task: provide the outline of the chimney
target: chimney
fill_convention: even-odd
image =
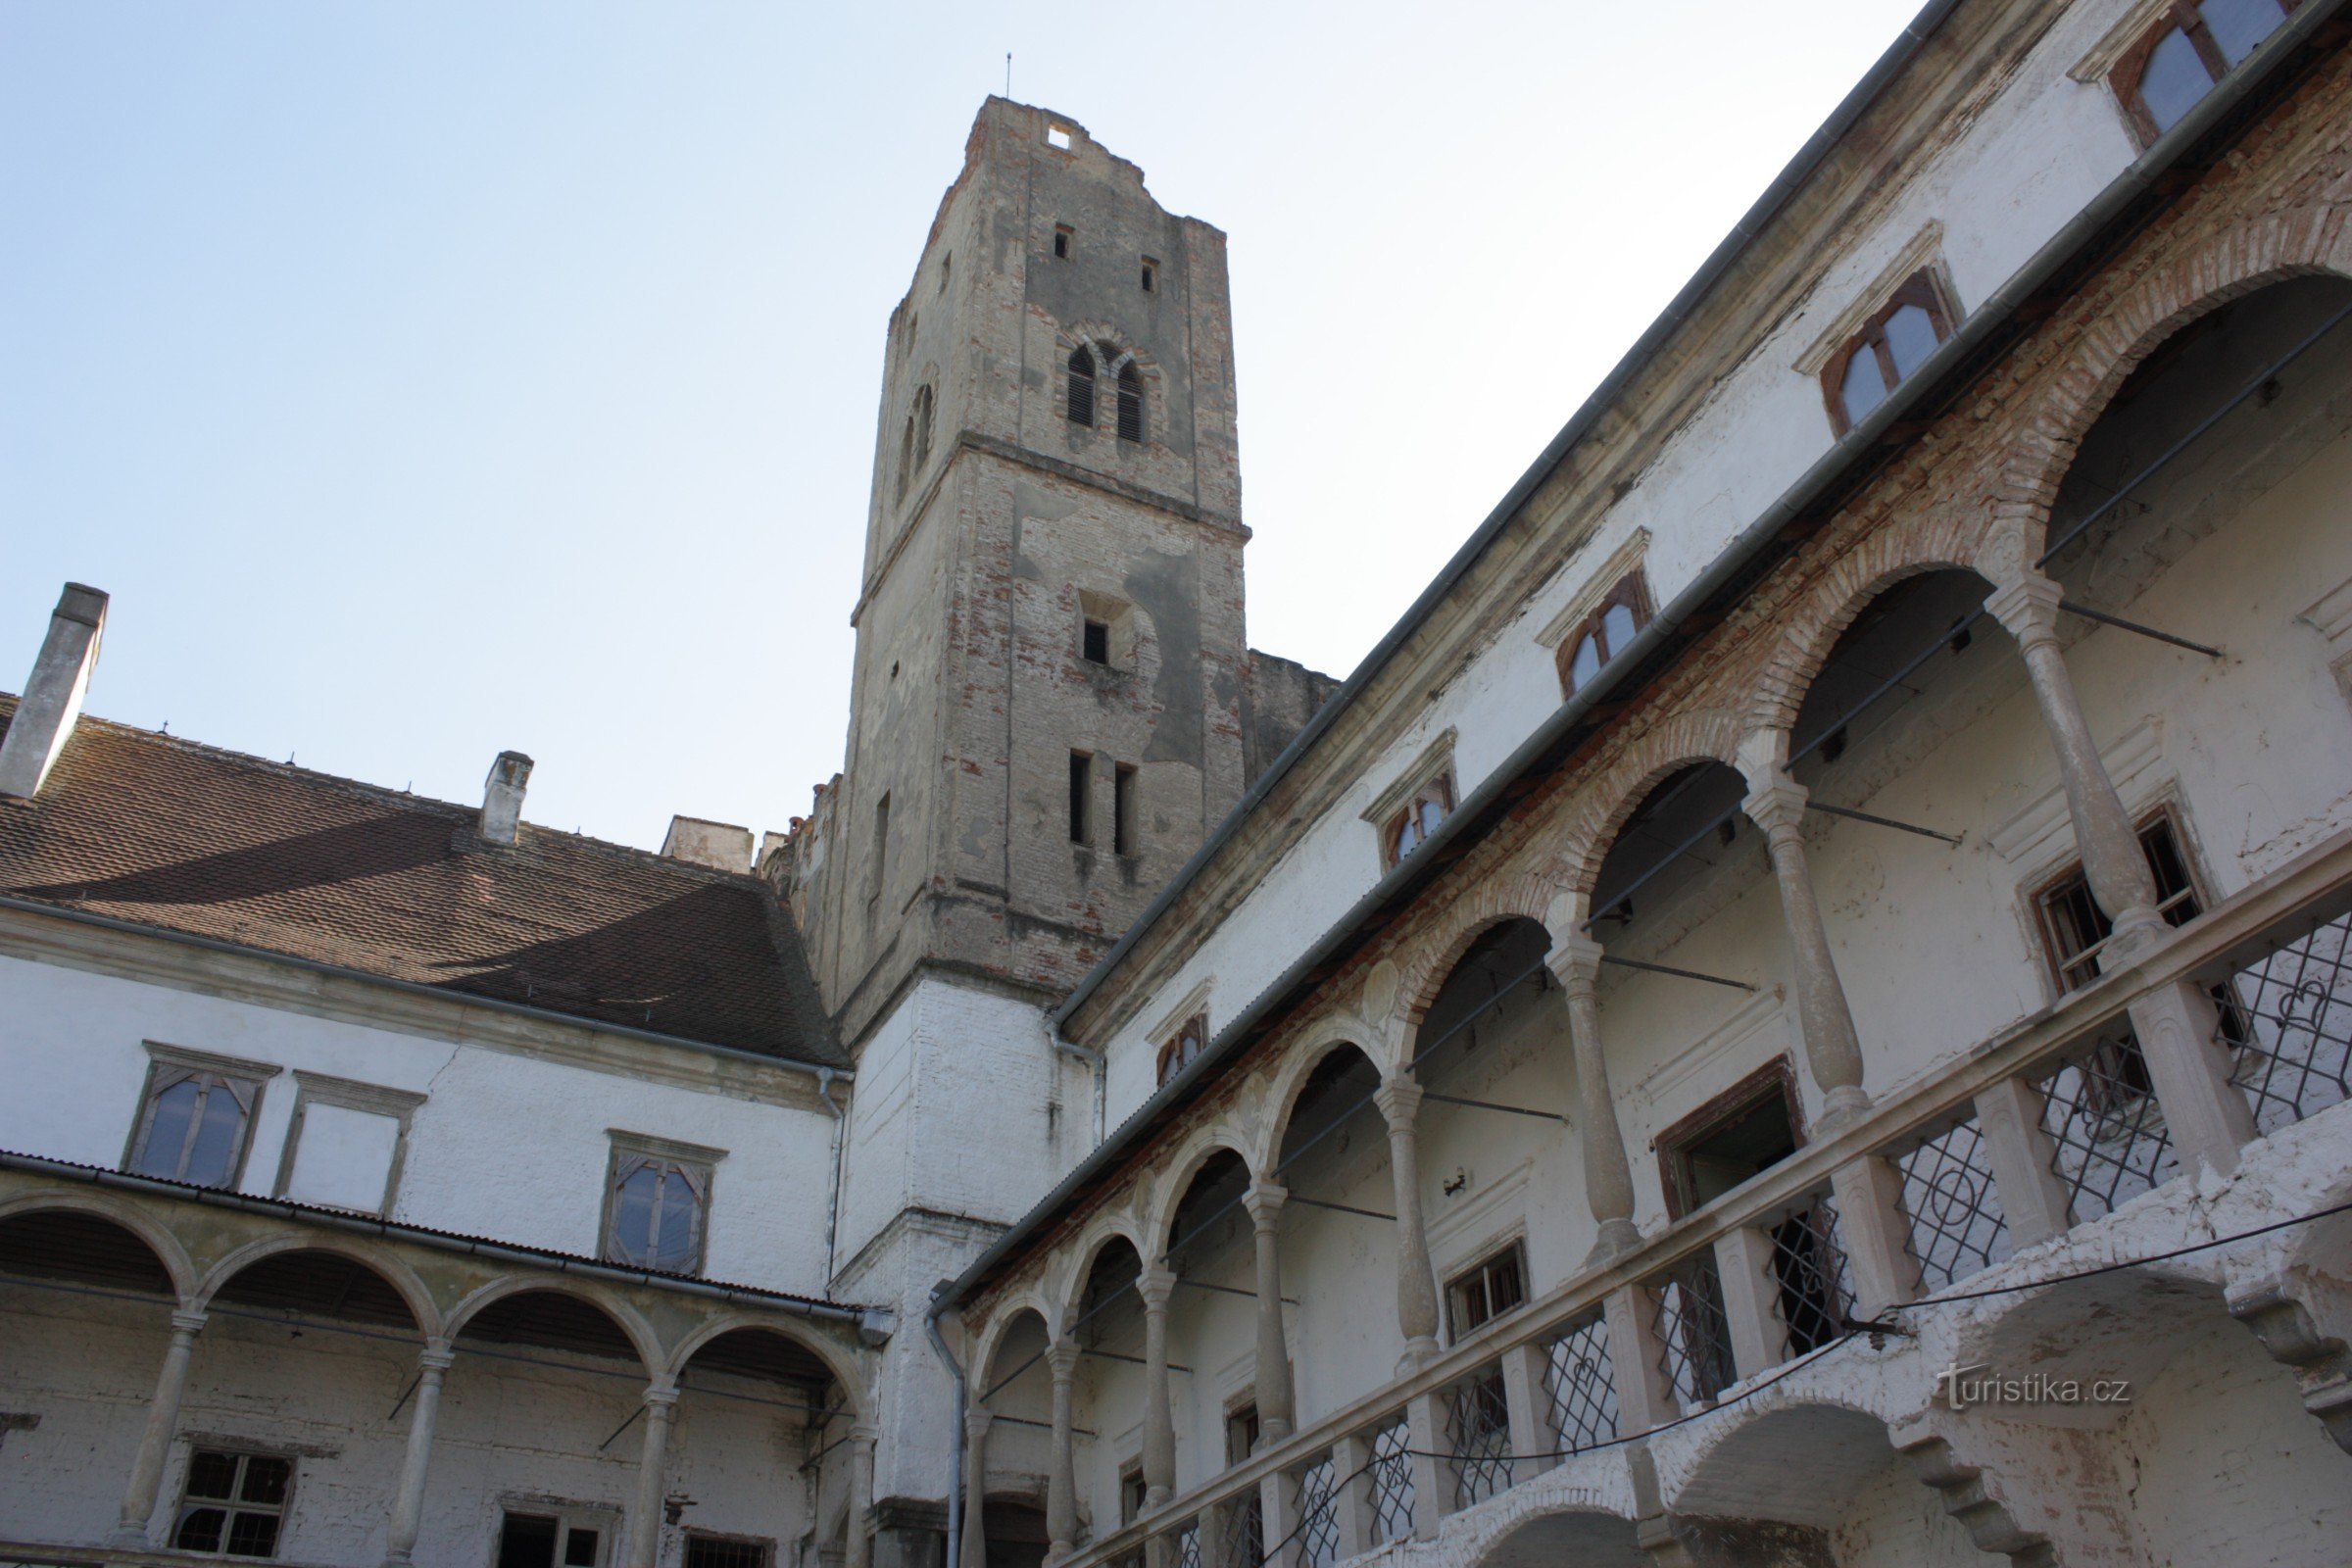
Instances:
[[[29,800],[37,794],[74,727],[98,655],[109,598],[103,591],[70,582],[64,588],[43,644],[4,740],[0,740],[0,797]]]
[[[499,754],[486,779],[485,794],[479,824],[479,836],[486,842],[506,846],[514,845],[525,789],[534,764],[530,758],[517,752],[506,751]]]
[[[661,852],[663,857],[726,872],[745,873],[753,870],[753,835],[748,828],[679,815],[674,815]]]

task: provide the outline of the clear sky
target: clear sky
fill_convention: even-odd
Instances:
[[[1795,10],[1705,0],[1523,5],[1012,5],[118,3],[12,0],[0,11],[0,689],[21,686],[64,579],[114,595],[92,713],[466,803],[501,748],[537,759],[525,818],[652,848],[674,811],[779,829],[839,765],[883,334],[983,96],[1011,84],[1144,167],[1155,197],[1231,234],[1251,643],[1343,675],[1362,657],[1910,16],[1913,0],[1812,0]]]

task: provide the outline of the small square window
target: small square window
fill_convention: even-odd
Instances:
[[[672,1274],[700,1274],[704,1263],[713,1166],[725,1152],[629,1134],[614,1134],[608,1177],[602,1256],[605,1261]]]
[[[1141,287],[1144,292],[1151,293],[1155,291],[1157,264],[1152,258],[1145,257],[1141,264]]]
[[[1447,1287],[1447,1299],[1453,1338],[1458,1341],[1488,1322],[1523,1304],[1527,1298],[1523,1245],[1515,1242],[1457,1276]]]
[[[1105,622],[1093,619],[1083,621],[1082,640],[1082,656],[1087,662],[1106,665],[1109,662],[1109,627]]]
[[[1050,122],[1047,129],[1046,138],[1049,145],[1056,150],[1067,151],[1071,150],[1073,145],[1073,133],[1070,128],[1061,124]]]
[[[293,1461],[285,1456],[199,1449],[192,1452],[172,1539],[173,1548],[192,1552],[249,1558],[273,1557],[291,1492]]]
[[[1056,225],[1054,236],[1053,253],[1056,259],[1066,260],[1070,258],[1074,232],[1068,225]]]

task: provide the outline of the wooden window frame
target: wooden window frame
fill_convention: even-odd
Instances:
[[[2210,76],[2208,90],[2224,81],[2235,68],[2229,64],[2203,18],[2201,8],[2194,0],[2168,0],[2168,4],[2143,29],[2138,38],[2120,55],[2106,76],[2139,147],[2144,150],[2163,135],[2140,94],[2140,83],[2150,57],[2163,38],[2176,28],[2185,34]],[[2278,0],[2290,21],[2301,0]]]
[[[1423,831],[1410,850],[1399,851],[1398,842],[1408,824],[1418,826],[1421,807],[1434,801],[1439,808],[1441,824],[1452,814],[1455,802],[1450,766],[1439,770],[1415,789],[1410,798],[1389,814],[1382,825],[1381,850],[1384,872],[1394,868],[1427,842],[1430,832]]]
[[[144,1043],[151,1062],[120,1169],[139,1175],[138,1163],[150,1137],[161,1094],[193,1078],[200,1086],[200,1109],[192,1119],[175,1169],[181,1173],[160,1179],[186,1182],[185,1166],[202,1120],[201,1106],[213,1092],[225,1089],[238,1100],[244,1114],[220,1190],[234,1191],[241,1186],[266,1085],[284,1070],[277,1065],[223,1056],[150,1041]]]
[[[1595,642],[1602,668],[1620,650],[1610,646],[1604,622],[1610,611],[1623,605],[1634,616],[1634,635],[1638,637],[1655,612],[1642,571],[1638,565],[1624,573],[1559,642],[1555,650],[1555,667],[1563,696],[1572,696],[1579,688],[1571,675],[1577,652],[1589,637]]]
[[[1164,1086],[1206,1050],[1209,1036],[1205,1008],[1192,1012],[1161,1045],[1157,1054],[1155,1066],[1156,1086]],[[1189,1054],[1181,1051],[1189,1035],[1196,1042]]]
[[[609,1128],[610,1149],[599,1228],[599,1259],[625,1267],[696,1277],[705,1272],[713,1203],[715,1167],[726,1157],[727,1151]],[[642,1259],[627,1256],[615,1234],[620,1187],[636,1170],[649,1164],[663,1168],[662,1191],[672,1172],[684,1176],[694,1194],[692,1254],[688,1267],[672,1270],[657,1269],[651,1255],[659,1244],[659,1208],[655,1234],[649,1238],[648,1255]]]
[[[241,1561],[274,1561],[282,1555],[285,1529],[295,1497],[299,1476],[298,1456],[294,1453],[229,1446],[192,1446],[180,1481],[179,1496],[167,1539],[172,1551]],[[239,1512],[274,1517],[278,1528],[270,1550],[267,1555],[230,1554],[228,1547],[235,1517]],[[239,1497],[251,1459],[274,1460],[286,1466],[284,1493],[276,1503],[247,1502]],[[207,1455],[229,1459],[233,1464],[228,1498],[191,1497],[188,1492],[199,1460]],[[222,1514],[220,1545],[210,1549],[177,1544],[191,1512],[217,1506]]]
[[[2098,977],[2097,960],[2109,938],[2103,937],[2071,954],[2065,952],[2065,941],[2052,912],[2052,904],[2076,882],[2083,883],[2087,897],[2087,877],[2079,855],[2039,880],[2026,894],[2033,924],[2040,940],[2046,972],[2061,998]],[[2157,909],[2171,923],[2180,923],[2211,907],[2213,902],[2195,858],[2180,811],[2168,800],[2140,813],[2133,822],[2134,841],[2146,852],[2149,839],[2160,830],[2168,832],[2186,878],[2186,886],[2162,899]],[[2091,965],[2084,979],[2070,980],[2068,970]],[[2178,910],[2191,905],[2193,911],[2174,919]]]
[[[1778,1092],[1784,1102],[1794,1145],[1801,1150],[1807,1143],[1807,1130],[1791,1058],[1784,1054],[1749,1073],[1657,1134],[1651,1143],[1659,1157],[1663,1189],[1670,1221],[1680,1221],[1697,1205],[1691,1201],[1695,1189],[1688,1158],[1689,1150],[1712,1131]]]
[[[1074,347],[1065,362],[1065,417],[1068,423],[1092,430],[1098,428],[1099,411],[1098,384],[1101,373],[1098,354],[1093,344],[1082,342]]]
[[[1467,1266],[1457,1271],[1446,1282],[1445,1304],[1448,1344],[1457,1344],[1486,1325],[1525,1307],[1532,1297],[1529,1278],[1524,1237],[1515,1237],[1501,1246],[1491,1250]],[[1473,1284],[1486,1285],[1488,1274],[1507,1261],[1516,1271],[1519,1298],[1500,1309],[1490,1306],[1477,1323],[1466,1323],[1466,1293]]]
[[[1140,367],[1132,356],[1127,356],[1118,367],[1114,379],[1115,420],[1116,433],[1119,441],[1142,445],[1147,435],[1145,390]]]
[[[592,1552],[592,1568],[606,1568],[612,1563],[622,1517],[619,1510],[609,1505],[582,1503],[543,1494],[513,1493],[497,1497],[498,1528],[492,1537],[490,1562],[496,1562],[510,1518],[552,1519],[557,1527],[556,1552],[559,1568],[564,1568],[573,1532],[590,1532],[597,1542]]]
[[[1842,437],[1853,429],[1843,402],[1843,385],[1848,366],[1855,355],[1867,349],[1875,355],[1889,399],[1905,378],[1897,375],[1885,328],[1888,320],[1903,307],[1916,305],[1928,312],[1938,346],[1951,338],[1957,318],[1933,267],[1922,267],[1896,284],[1880,306],[1822,366],[1819,382],[1836,436]]]

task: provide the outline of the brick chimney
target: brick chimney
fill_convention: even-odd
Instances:
[[[527,783],[534,764],[529,757],[514,751],[506,751],[499,754],[486,779],[485,794],[479,824],[479,837],[489,843],[506,846],[514,844]]]
[[[43,644],[4,740],[0,740],[0,797],[29,800],[36,795],[75,726],[98,655],[109,599],[106,593],[74,582],[65,586]]]

